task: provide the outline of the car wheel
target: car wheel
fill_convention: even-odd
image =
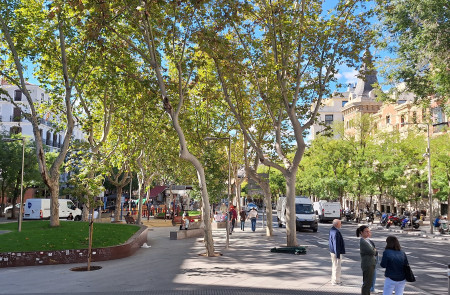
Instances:
[[[313,228],[313,232],[317,232],[318,230],[318,228]]]
[[[76,216],[75,216],[74,220],[77,221],[81,221],[81,217],[82,216],[78,215]]]

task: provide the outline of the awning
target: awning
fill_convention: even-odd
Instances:
[[[156,186],[150,190],[149,198],[154,198],[156,197],[161,193],[167,189],[167,187],[165,186]]]

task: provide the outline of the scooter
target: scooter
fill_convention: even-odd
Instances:
[[[409,226],[410,228],[411,224],[410,219],[407,217],[405,217],[402,221],[401,225],[401,229],[403,229],[407,226]],[[415,217],[413,217],[412,226],[414,229],[418,229],[420,226],[419,220]]]
[[[383,214],[380,220],[380,224],[381,226],[385,226],[387,223],[388,219],[388,215],[386,213],[384,214]]]
[[[373,223],[374,219],[374,213],[372,212],[367,212],[366,215],[366,222],[369,223]]]
[[[449,229],[447,221],[443,222],[442,221],[439,228],[439,232],[442,234],[446,234],[446,233],[448,234],[449,233]]]
[[[346,210],[345,213],[345,218],[347,222],[353,219],[354,219],[354,215],[353,211]]]

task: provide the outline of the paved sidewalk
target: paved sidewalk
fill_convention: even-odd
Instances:
[[[321,295],[336,294],[360,294],[361,275],[360,262],[347,259],[343,261],[342,274],[343,286],[332,286],[330,282],[331,262],[327,249],[313,245],[302,245],[307,247],[307,255],[298,255],[275,253],[270,252],[271,248],[280,246],[285,243],[285,229],[274,228],[275,235],[267,238],[263,229],[259,226],[256,232],[236,230],[230,238],[230,248],[225,250],[225,229],[213,230],[216,251],[221,252],[223,256],[209,258],[199,255],[205,251],[202,239],[169,240],[169,232],[177,227],[159,227],[155,226],[149,229],[148,243],[151,247],[146,249],[142,248],[134,255],[123,259],[94,263],[103,269],[89,272],[74,272],[69,269],[81,264],[8,268],[0,270],[0,294],[105,294],[244,294],[248,295],[259,294],[317,294]],[[408,283],[405,294],[426,294]],[[377,288],[382,290],[382,271],[378,272]]]

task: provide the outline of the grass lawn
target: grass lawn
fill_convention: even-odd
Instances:
[[[87,222],[75,222],[61,221],[59,227],[50,228],[50,221],[24,221],[22,224],[22,230],[19,234],[17,230],[17,222],[0,224],[0,230],[10,230],[11,232],[0,235],[0,252],[14,252],[37,251],[62,250],[69,249],[88,249],[88,241],[89,227]],[[93,242],[93,248],[106,247],[125,243],[133,234],[139,230],[139,226],[135,225],[123,224],[94,223]]]

